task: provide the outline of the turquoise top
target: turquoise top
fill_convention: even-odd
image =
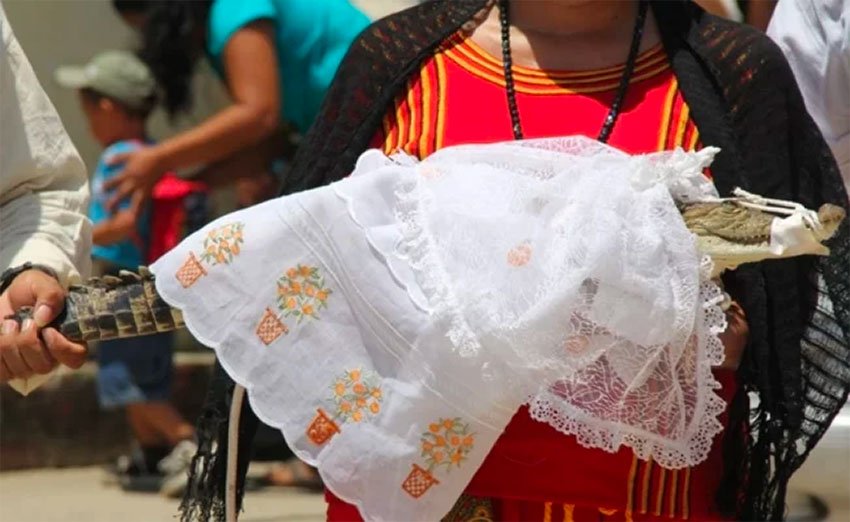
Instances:
[[[215,0],[211,8],[208,25],[207,50],[213,66],[224,77],[222,58],[225,45],[237,31],[252,22],[265,18],[273,22],[281,92],[281,118],[291,123],[302,133],[308,129],[317,115],[322,101],[340,63],[355,37],[370,23],[369,19],[346,0]]]
[[[102,187],[104,183],[121,172],[125,164],[107,166],[107,159],[116,154],[135,151],[144,145],[141,141],[133,140],[117,141],[104,150],[97,164],[92,177],[89,216],[94,225],[111,218],[113,214],[105,208],[107,202],[113,194]],[[140,266],[145,265],[145,252],[149,235],[150,215],[146,209],[137,221],[137,227],[135,236],[105,246],[93,245],[92,250],[92,257],[108,261],[122,268],[135,271]],[[124,210],[130,207],[130,199],[124,199],[119,204],[118,209]]]

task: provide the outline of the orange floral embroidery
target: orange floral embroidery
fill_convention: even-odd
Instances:
[[[187,259],[175,274],[177,279],[185,289],[192,286],[198,279],[208,274],[193,252],[190,252]]]
[[[524,243],[511,249],[507,255],[507,261],[510,266],[519,267],[526,265],[530,261],[532,253],[532,248],[528,243]]]
[[[320,408],[307,430],[308,437],[315,445],[321,445],[328,441],[332,436],[341,431],[341,424],[348,422],[359,423],[379,414],[381,410],[382,393],[379,384],[379,376],[372,372],[354,369],[345,372],[334,380],[331,386],[333,395],[330,401],[335,405],[335,411],[331,414]]]
[[[442,177],[443,173],[438,169],[432,166],[422,166],[419,170],[420,175],[427,180],[436,180]]]
[[[402,484],[402,489],[415,498],[419,498],[433,486],[440,483],[434,476],[435,470],[443,467],[447,472],[462,465],[474,447],[475,434],[470,432],[469,425],[465,423],[459,418],[440,419],[428,425],[428,430],[421,435],[421,455],[425,460],[426,468],[414,463],[410,472]]]
[[[265,345],[269,345],[279,337],[288,333],[288,328],[277,316],[270,308],[267,307],[256,329],[256,334]]]
[[[474,434],[469,432],[469,425],[462,422],[460,418],[442,419],[429,425],[428,431],[424,432],[421,437],[421,455],[425,460],[430,471],[439,466],[445,465],[449,470],[453,464],[456,468],[460,466],[474,446]]]
[[[200,259],[212,265],[221,264],[229,264],[232,260],[234,256],[238,255],[241,251],[240,245],[244,242],[243,232],[244,228],[244,224],[240,222],[235,222],[209,231],[203,243],[203,252]]]
[[[317,311],[326,307],[328,296],[333,292],[325,286],[324,279],[320,276],[318,268],[305,265],[299,265],[287,270],[283,276],[277,281],[277,297],[279,306],[285,316],[295,316],[298,323],[306,317],[318,319]]]
[[[413,468],[403,483],[402,488],[414,498],[419,498],[434,485],[439,484],[438,480],[434,478],[430,471],[424,469],[416,464],[412,464]]]
[[[318,409],[316,415],[306,431],[306,435],[310,441],[317,445],[322,445],[332,438],[336,434],[340,432],[338,425],[322,409]]]
[[[348,421],[359,422],[370,416],[376,415],[380,412],[382,397],[381,389],[378,383],[379,377],[371,372],[364,372],[358,368],[346,372],[341,376],[337,378],[333,385],[334,394],[333,399],[337,407],[335,418],[341,419],[345,422]]]

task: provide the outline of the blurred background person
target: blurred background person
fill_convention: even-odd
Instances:
[[[106,51],[97,55],[85,66],[61,66],[55,73],[59,85],[77,90],[91,133],[105,149],[92,174],[92,198],[88,214],[94,225],[92,253],[98,274],[117,276],[121,270],[135,271],[139,266],[147,264],[172,247],[183,237],[180,215],[173,219],[175,207],[169,204],[171,198],[158,198],[161,194],[183,196],[206,191],[202,184],[177,178],[173,173],[163,173],[153,190],[154,197],[137,216],[130,211],[128,199],[121,200],[116,213],[107,212],[105,204],[110,195],[104,187],[104,183],[121,172],[121,167],[108,165],[105,160],[114,154],[129,152],[154,143],[147,133],[147,120],[156,104],[156,83],[148,67],[132,53],[124,51]],[[172,375],[173,336],[170,332],[141,337],[106,341],[98,344],[98,399],[102,408],[109,409],[123,407],[137,447],[130,455],[119,458],[113,469],[120,484],[127,489],[139,490],[154,487],[169,496],[180,495],[185,485],[186,469],[196,449],[193,425],[186,421],[169,401]]]
[[[777,0],[696,0],[696,2],[707,11],[715,15],[739,22],[745,22],[765,32],[773,10],[777,4]]]
[[[339,63],[356,35],[369,24],[369,19],[346,0],[324,0],[320,2],[305,2],[298,0],[160,0],[141,1],[113,0],[113,4],[125,20],[139,29],[142,36],[142,57],[147,62],[162,90],[164,107],[172,116],[190,108],[192,103],[190,80],[196,63],[205,55],[226,86],[233,103],[197,126],[151,147],[114,157],[113,162],[126,164],[124,171],[110,186],[118,189],[112,203],[132,193],[135,212],[160,173],[167,170],[207,167],[205,178],[215,182],[231,183],[238,178],[237,194],[240,206],[250,205],[274,195],[284,168],[288,127],[298,133],[306,132],[318,110]]]
[[[204,54],[226,86],[233,103],[199,125],[151,147],[113,155],[109,164],[124,164],[123,171],[106,185],[118,189],[110,204],[132,193],[137,204],[145,200],[150,185],[163,169],[203,168],[198,177],[217,185],[236,182],[237,205],[245,207],[276,195],[288,156],[292,154],[291,134],[306,132],[318,112],[328,86],[353,39],[368,25],[369,19],[346,0],[324,0],[316,3],[291,0],[138,1],[113,0],[113,5],[128,24],[139,29],[142,37],[141,55],[151,69],[162,91],[164,107],[172,117],[192,106],[191,77],[195,65]],[[298,459],[290,459],[285,464],[272,468],[263,482],[284,486],[321,487],[317,473]],[[263,427],[259,432],[275,445],[285,449],[279,434]],[[132,206],[131,211],[136,215],[141,207]]]
[[[778,0],[739,0],[738,2],[745,14],[745,22],[763,31],[766,31],[774,10],[778,4]]]
[[[26,322],[20,327],[15,321],[3,321],[0,337],[0,382],[46,374],[60,363],[75,368],[83,364],[87,353],[85,346],[69,342],[54,329],[40,329],[62,311],[66,285],[88,275],[90,264],[88,257],[91,241],[91,226],[84,212],[89,194],[85,168],[52,104],[43,91],[21,47],[16,40],[0,2],[0,147],[0,304],[0,320],[25,306],[35,307],[34,322]],[[18,391],[28,392],[32,382],[17,380]]]
[[[820,129],[839,165],[846,187],[850,191],[850,0],[783,0],[778,5],[768,28],[768,35],[780,46],[793,71],[808,110]]]

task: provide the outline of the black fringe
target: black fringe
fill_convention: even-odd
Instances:
[[[202,413],[197,424],[198,450],[191,463],[188,485],[180,506],[180,522],[225,522],[225,500],[228,442],[229,412],[235,384],[227,375],[220,365],[216,363],[214,374]],[[253,453],[253,440],[259,424],[258,419],[251,409],[246,395],[243,402],[240,418],[237,481],[237,509],[241,511],[244,494],[246,472]]]

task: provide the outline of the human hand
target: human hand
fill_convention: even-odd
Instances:
[[[0,383],[17,378],[28,378],[35,374],[47,374],[59,363],[75,369],[80,367],[86,361],[87,349],[85,345],[71,342],[53,328],[43,328],[59,314],[64,306],[65,291],[55,278],[37,269],[32,269],[20,273],[0,296],[0,317],[3,321],[0,336]],[[20,326],[15,320],[4,319],[27,305],[34,308],[33,320],[27,320]]]
[[[745,313],[742,307],[736,301],[730,301],[730,306],[726,311],[727,327],[725,331],[718,336],[724,346],[725,358],[723,362],[719,367],[725,369],[737,369],[742,359],[744,351],[749,341],[749,328]]]
[[[163,172],[158,156],[154,148],[146,147],[129,152],[116,154],[107,159],[107,165],[112,166],[123,165],[121,172],[104,183],[104,189],[113,192],[106,205],[109,210],[114,212],[122,201],[129,197],[130,201],[129,211],[137,219],[144,204],[149,198],[155,184],[161,176]]]

